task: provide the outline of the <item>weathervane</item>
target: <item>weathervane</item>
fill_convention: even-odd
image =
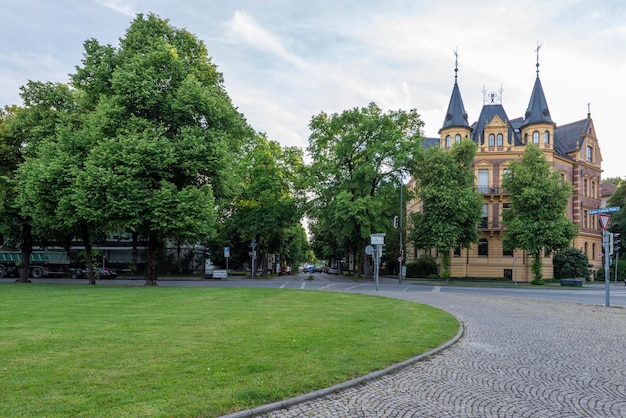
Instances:
[[[537,73],[537,77],[539,77],[539,51],[542,45],[542,44],[539,43],[539,41],[537,41],[537,47],[535,51],[536,51],[536,63]]]
[[[455,58],[455,83],[456,83],[458,72],[458,59],[459,55],[458,52],[458,48],[455,48],[454,52]]]

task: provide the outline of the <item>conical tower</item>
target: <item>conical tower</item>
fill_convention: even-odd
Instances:
[[[471,132],[471,128],[468,122],[468,116],[465,110],[458,84],[458,55],[455,50],[456,61],[455,59],[455,79],[453,88],[445,119],[442,127],[439,131],[440,137],[440,146],[443,148],[450,148],[454,142],[459,142],[463,138],[469,138]]]

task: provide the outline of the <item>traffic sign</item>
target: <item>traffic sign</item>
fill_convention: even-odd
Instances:
[[[618,205],[617,207],[601,208],[590,210],[589,213],[591,215],[606,213],[610,213],[617,212],[621,209],[620,208]]]
[[[609,224],[610,223],[611,215],[605,213],[601,213],[598,218],[599,222],[600,225],[603,230],[606,231]]]

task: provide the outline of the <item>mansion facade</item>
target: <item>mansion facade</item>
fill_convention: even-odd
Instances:
[[[478,121],[470,125],[457,81],[456,68],[454,86],[439,138],[426,138],[426,146],[439,146],[447,149],[463,138],[471,138],[478,146],[474,162],[475,188],[483,197],[482,220],[478,227],[479,241],[467,249],[456,248],[451,258],[451,277],[482,277],[505,278],[513,281],[528,282],[534,277],[531,270],[532,256],[521,250],[504,251],[501,238],[507,232],[502,223],[502,215],[509,205],[509,193],[502,186],[502,181],[511,161],[521,160],[527,144],[533,144],[542,150],[547,160],[563,181],[573,185],[573,190],[567,209],[567,216],[580,228],[571,245],[586,254],[594,272],[602,267],[602,232],[595,217],[588,212],[601,206],[601,151],[589,110],[586,118],[559,126],[552,120],[539,76],[539,63],[537,63],[537,74],[525,115],[514,119],[509,119],[501,102],[501,95],[495,94],[486,95]],[[553,278],[552,256],[543,258],[543,278]],[[406,254],[408,263],[425,252],[412,247],[408,241]],[[420,210],[420,204],[418,200],[407,203],[407,216]]]

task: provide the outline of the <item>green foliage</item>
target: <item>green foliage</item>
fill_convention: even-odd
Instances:
[[[372,102],[368,107],[351,109],[338,114],[329,115],[323,112],[313,117],[310,123],[309,150],[311,157],[309,192],[314,196],[308,214],[311,220],[315,243],[313,247],[319,258],[342,258],[350,254],[360,255],[368,241],[370,234],[385,231],[390,223],[390,211],[397,215],[398,189],[399,179],[410,170],[413,161],[421,152],[422,121],[416,111],[390,111],[385,113]]]
[[[73,197],[78,215],[123,230],[138,232],[150,240],[147,283],[154,283],[162,243],[169,239],[180,243],[204,241],[216,233],[217,207],[220,200],[232,198],[237,179],[232,170],[236,154],[244,140],[252,135],[252,131],[232,104],[222,85],[222,76],[211,62],[203,43],[187,31],[171,27],[167,21],[150,14],[137,16],[121,40],[119,49],[99,45],[94,39],[86,42],[83,64],[72,77],[73,85],[82,92],[81,100],[86,111],[83,120],[85,139],[96,138],[85,159],[83,169],[78,172]]]
[[[620,211],[611,214],[611,219],[609,229],[612,232],[617,232],[621,233],[623,237],[626,230],[626,181],[621,181],[613,194],[609,199],[607,203],[608,207],[620,206]],[[621,245],[625,246],[626,244]]]
[[[602,183],[610,183],[612,184],[619,185],[622,180],[622,178],[618,177],[608,177],[602,179]]]
[[[553,257],[554,273],[554,279],[571,278],[584,278],[588,281],[591,276],[591,272],[589,268],[589,261],[587,256],[581,251],[575,248],[569,247],[556,252]]]
[[[544,248],[550,251],[556,251],[569,246],[571,241],[577,234],[577,227],[566,215],[566,210],[572,187],[561,182],[558,173],[553,172],[542,151],[530,143],[521,160],[511,162],[509,170],[502,183],[503,187],[511,193],[510,200],[511,208],[503,213],[503,220],[507,230],[503,237],[503,247],[508,250],[519,249],[527,251],[531,254],[540,254],[535,259],[535,263],[540,261],[540,255]],[[540,266],[532,268],[537,282],[542,282]]]
[[[623,282],[626,280],[626,253],[620,253],[620,257],[617,266],[617,273],[618,281]],[[612,282],[615,278],[615,271],[616,265],[614,258],[612,263],[609,269],[609,277]],[[597,271],[597,275],[596,280],[603,281],[605,280],[605,271],[603,267]]]
[[[449,251],[458,246],[467,247],[478,239],[476,228],[481,216],[482,196],[473,190],[474,178],[472,166],[477,144],[467,138],[460,142],[456,143],[450,152],[438,147],[433,147],[426,149],[422,159],[417,160],[415,172],[417,195],[421,205],[421,211],[412,214],[413,227],[408,238],[420,249],[436,248],[440,252],[448,255],[448,261],[442,264],[444,277],[449,275]]]
[[[418,278],[429,277],[432,275],[436,276],[437,270],[436,259],[429,255],[422,255],[411,262],[406,264],[406,274],[407,278]]]

